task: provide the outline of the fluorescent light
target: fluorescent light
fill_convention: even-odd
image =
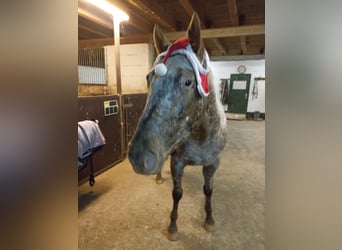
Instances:
[[[90,3],[105,11],[109,13],[115,18],[119,19],[121,21],[125,21],[129,20],[129,16],[124,12],[116,7],[110,3],[104,0],[85,0],[85,1]]]

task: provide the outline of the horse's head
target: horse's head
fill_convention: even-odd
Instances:
[[[207,96],[209,93],[208,66],[209,60],[200,35],[200,22],[197,14],[194,14],[187,30],[187,37],[178,40],[172,44],[167,39],[161,31],[158,26],[155,26],[153,34],[155,49],[159,55],[156,60],[152,69],[147,76],[147,80],[149,87],[149,93],[146,105],[135,134],[129,146],[129,159],[134,169],[137,173],[148,174],[155,174],[159,172],[167,156],[171,153],[188,138],[196,124],[201,119],[206,103]]]

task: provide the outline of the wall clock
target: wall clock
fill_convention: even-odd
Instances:
[[[238,68],[238,72],[241,73],[241,74],[246,72],[246,66],[242,65],[241,64]]]

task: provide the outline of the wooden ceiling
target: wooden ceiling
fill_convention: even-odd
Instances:
[[[158,23],[169,39],[171,41],[183,36],[194,11],[198,13],[202,23],[202,35],[206,47],[210,56],[264,55],[265,47],[265,0],[145,0],[106,0],[121,9],[129,15],[129,20],[120,24],[120,40],[121,44],[137,43],[152,43],[152,32],[155,23]],[[78,31],[79,47],[97,47],[114,44],[113,24],[113,20],[111,15],[86,2],[83,0],[79,0],[78,11]]]

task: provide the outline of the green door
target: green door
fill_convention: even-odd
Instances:
[[[251,74],[231,74],[230,78],[230,82],[228,100],[228,112],[231,113],[241,114],[245,114],[247,113],[247,109],[249,92],[249,88],[250,84]]]

